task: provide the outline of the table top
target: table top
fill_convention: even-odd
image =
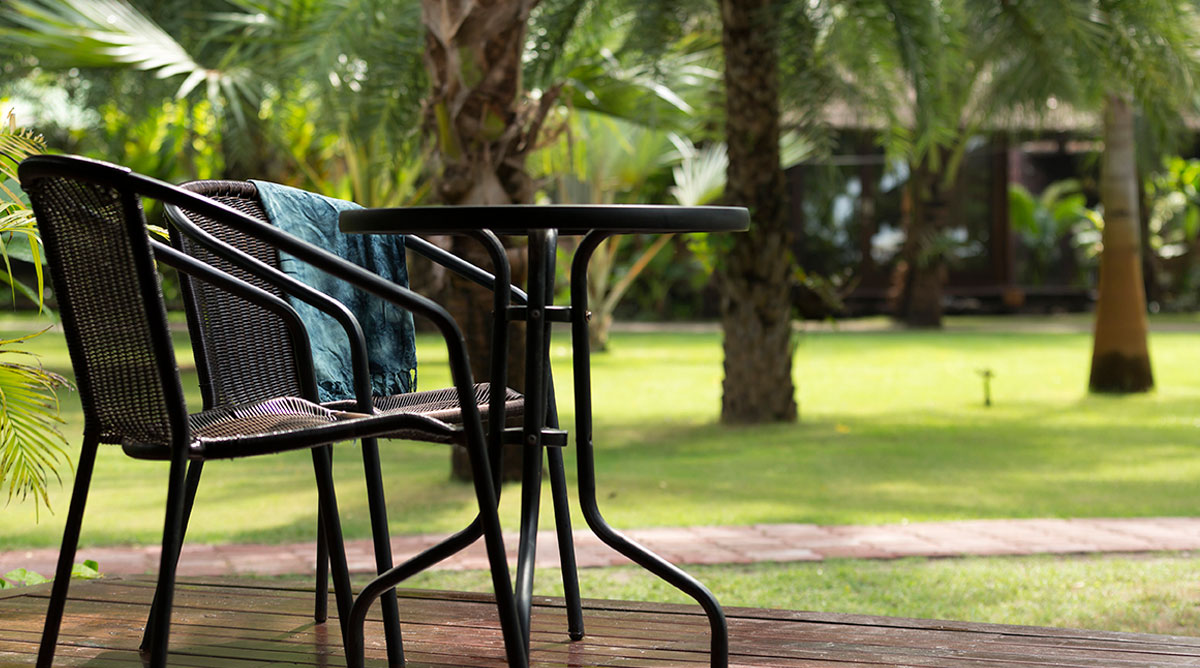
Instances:
[[[523,234],[539,229],[556,229],[562,234],[581,234],[593,230],[615,233],[735,232],[747,230],[750,222],[747,209],[741,207],[645,205],[501,205],[497,206],[429,206],[348,210],[340,213],[340,230],[347,233],[384,234],[388,233],[443,234],[485,229],[504,235]]]

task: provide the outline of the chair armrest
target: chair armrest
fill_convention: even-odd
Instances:
[[[495,275],[416,235],[405,235],[406,247],[416,253],[447,268],[457,274],[474,282],[483,287],[494,290],[496,289],[497,280]],[[517,304],[527,304],[527,296],[524,291],[510,283],[510,292],[511,300]]]
[[[151,240],[151,246],[157,260],[192,277],[209,283],[222,290],[270,311],[282,320],[297,356],[301,358],[298,368],[301,384],[309,400],[317,402],[316,384],[311,364],[302,361],[311,357],[311,349],[306,327],[299,315],[287,302],[270,293],[220,270],[157,240]]]

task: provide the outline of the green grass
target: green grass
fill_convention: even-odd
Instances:
[[[882,561],[840,560],[812,563],[690,567],[690,571],[706,584],[724,605],[924,618],[1157,633],[1195,636],[1200,625],[1200,584],[1195,577],[1195,558],[1189,554],[1157,554],[1137,557],[1119,556],[1059,557],[1046,556]],[[586,598],[687,602],[691,600],[635,567],[581,570],[581,589]],[[491,592],[491,584],[486,571],[436,571],[417,576],[403,585],[408,587]],[[556,569],[538,570],[537,594],[562,596],[561,573]]]
[[[955,318],[946,332],[891,331],[876,321],[811,332],[799,338],[795,371],[802,417],[798,424],[732,428],[716,424],[721,389],[720,342],[716,333],[617,333],[611,353],[595,357],[596,429],[601,502],[609,519],[619,527],[786,522],[865,523],[973,518],[1194,515],[1200,460],[1195,437],[1200,426],[1200,322],[1194,315],[1157,318],[1151,344],[1158,390],[1139,397],[1088,396],[1084,391],[1090,347],[1086,318]],[[1186,634],[1193,635],[1200,620],[1194,558],[1189,553],[1136,557],[1033,557],[766,564],[691,568],[727,605],[783,608]],[[296,454],[208,464],[189,538],[196,542],[312,540],[315,502],[308,455]],[[128,460],[115,448],[105,448],[98,463],[82,539],[85,544],[156,543],[161,532],[164,465]],[[383,448],[393,533],[456,530],[474,513],[471,488],[448,482],[448,456],[441,447],[398,443]],[[56,546],[72,475],[64,470],[65,486],[52,494],[57,513],[35,524],[31,504],[10,504],[0,512],[0,549]],[[587,597],[684,601],[678,593],[633,568],[583,570],[583,589]],[[348,536],[368,536],[361,466],[354,448],[343,447],[336,461],[339,493]],[[407,583],[419,587],[488,590],[485,573],[433,572]],[[445,385],[444,352],[436,339],[420,338],[422,387]],[[570,425],[569,347],[561,335],[552,348],[565,424]],[[23,345],[44,355],[46,366],[67,373],[70,367],[60,335],[51,333]],[[75,444],[81,427],[77,397],[64,395],[65,431]],[[559,571],[539,570],[538,593],[560,595]],[[28,318],[0,317],[0,337],[31,331]],[[982,407],[981,368],[993,369],[993,408]],[[515,488],[508,487],[503,511],[507,525],[516,526]],[[187,369],[186,342],[180,340],[180,359]]]
[[[1151,343],[1159,390],[1139,397],[1089,396],[1084,392],[1090,349],[1084,320],[960,319],[946,332],[870,331],[813,332],[800,337],[795,368],[802,419],[796,424],[730,428],[716,424],[721,387],[720,341],[716,333],[617,333],[612,352],[594,358],[599,494],[606,516],[618,527],[789,522],[866,523],[974,518],[1194,515],[1200,459],[1195,437],[1200,424],[1200,332],[1193,317],[1164,318]],[[313,538],[315,500],[309,456],[303,453],[208,464],[188,539],[199,542],[304,540]],[[391,528],[396,534],[459,529],[474,513],[471,488],[448,481],[448,455],[442,447],[400,443],[383,447]],[[82,539],[85,544],[155,543],[161,531],[164,465],[128,460],[115,448],[104,449],[98,463]],[[64,471],[65,486],[51,495],[57,515],[35,524],[31,504],[12,504],[1,510],[0,549],[56,546],[69,491],[70,471]],[[369,535],[360,463],[355,448],[342,447],[335,463],[347,536]],[[434,338],[420,338],[422,387],[445,385],[444,350]],[[552,349],[565,425],[571,426],[569,351],[566,335],[556,337]],[[61,371],[69,367],[58,336],[51,333],[28,345],[47,352],[46,364]],[[63,397],[73,444],[80,430],[77,398]],[[993,408],[983,408],[980,368],[993,369]],[[515,487],[508,487],[502,510],[506,524],[516,526]],[[0,320],[0,330],[28,327],[28,320]],[[565,451],[573,480],[574,451]]]

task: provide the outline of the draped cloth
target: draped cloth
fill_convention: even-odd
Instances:
[[[374,235],[344,234],[338,230],[338,215],[342,210],[362,208],[357,204],[270,182],[253,180],[271,223],[284,231],[322,248],[404,287],[409,285],[403,235]],[[413,318],[411,313],[361,290],[285,253],[280,251],[281,268],[284,272],[343,303],[358,320],[365,334],[373,396],[387,396],[414,391],[416,387],[416,360]],[[345,329],[332,317],[307,304],[289,296],[289,300],[301,317],[309,333],[319,397],[322,402],[355,399],[351,350]]]

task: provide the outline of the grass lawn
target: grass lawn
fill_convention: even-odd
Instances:
[[[1172,634],[1194,636],[1200,634],[1200,591],[1194,556],[1186,554],[1131,556],[1054,557],[1050,556],[881,561],[836,560],[820,563],[772,564],[689,567],[692,572],[711,589],[723,605],[1066,627]],[[692,603],[690,599],[634,567],[581,570],[581,587],[584,597]],[[418,576],[403,586],[491,592],[488,573],[436,571]],[[536,588],[539,594],[562,596],[560,572],[554,569],[538,570]]]
[[[1196,435],[1200,425],[1200,324],[1194,316],[1157,317],[1151,345],[1158,390],[1142,397],[1088,396],[1084,391],[1091,347],[1085,319],[952,318],[944,332],[880,331],[874,323],[815,328],[798,340],[795,371],[802,417],[798,424],[734,428],[716,424],[722,380],[718,333],[616,333],[611,352],[594,358],[599,489],[606,516],[618,527],[789,522],[866,523],[976,518],[1195,515],[1200,464]],[[1134,557],[1032,557],[936,560],[862,561],[694,568],[725,604],[1193,634],[1200,618],[1194,559],[1189,553]],[[315,522],[315,496],[307,453],[208,464],[188,539],[197,542],[310,540]],[[82,540],[86,544],[155,543],[161,530],[165,465],[133,461],[108,447],[100,454]],[[398,443],[383,448],[393,533],[456,530],[474,514],[471,488],[447,481],[448,456],[441,447]],[[58,545],[71,477],[64,469],[64,486],[51,494],[56,514],[35,523],[32,504],[10,503],[0,513],[0,550]],[[678,594],[632,569],[587,569],[581,574],[586,597],[682,601]],[[346,533],[353,538],[369,536],[360,463],[353,447],[342,447],[336,468]],[[444,352],[436,339],[419,339],[423,388],[445,385]],[[485,574],[436,572],[414,579],[413,586],[487,590]],[[565,425],[570,425],[569,346],[561,335],[552,349]],[[70,370],[61,336],[51,333],[28,344],[55,370]],[[81,427],[77,398],[63,398],[73,450]],[[0,337],[30,331],[28,319],[0,317]],[[538,592],[558,594],[557,571],[539,570]],[[992,408],[982,407],[982,368],[994,371]],[[503,512],[507,526],[516,526],[516,487],[508,487]]]
[[[789,522],[868,523],[975,518],[1194,515],[1200,459],[1195,437],[1200,424],[1200,328],[1178,319],[1166,320],[1151,341],[1158,390],[1143,396],[1088,396],[1085,392],[1090,337],[1073,326],[1029,328],[1026,320],[962,319],[943,332],[818,331],[800,337],[795,368],[802,419],[796,424],[729,428],[716,424],[721,378],[719,336],[714,333],[617,333],[612,352],[594,358],[599,491],[606,516],[618,527]],[[310,540],[315,522],[315,500],[308,454],[303,453],[208,464],[188,539],[201,542]],[[161,532],[164,464],[129,460],[116,448],[102,449],[82,537],[84,544],[154,543]],[[453,530],[474,514],[471,487],[448,482],[448,454],[439,446],[398,443],[383,448],[393,533]],[[57,545],[71,475],[64,470],[64,486],[51,495],[56,514],[35,523],[32,504],[9,503],[0,522],[0,549]],[[335,461],[347,536],[369,536],[360,462],[353,447],[343,447]],[[445,384],[444,351],[433,338],[420,339],[422,387]],[[553,346],[564,424],[570,425],[569,347],[562,335]],[[28,346],[45,351],[48,366],[65,372],[69,367],[59,336],[48,333]],[[73,448],[81,428],[76,398],[63,398]],[[983,408],[979,368],[993,369],[993,407]],[[516,525],[516,487],[509,487],[503,510],[507,522]],[[30,326],[27,320],[0,321],[0,330]],[[570,477],[574,452],[566,449]]]

